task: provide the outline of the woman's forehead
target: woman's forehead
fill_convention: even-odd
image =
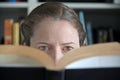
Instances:
[[[78,34],[77,30],[72,26],[74,25],[72,25],[67,21],[63,20],[59,20],[55,21],[56,20],[49,20],[51,19],[41,22],[38,24],[36,29],[34,30],[33,37],[39,40],[44,41],[55,41],[56,40],[61,42],[65,41],[63,42],[67,41],[71,41],[69,40],[73,41],[75,39],[79,40],[78,39]]]
[[[66,20],[57,20],[52,18],[46,18],[35,25],[35,31],[37,31],[39,28],[40,30],[49,30],[50,31],[50,30],[53,30],[54,31],[54,30],[57,30],[58,31],[58,30],[61,30],[64,31],[66,29],[66,30],[72,30],[72,29],[74,30],[75,28],[73,24]],[[67,29],[66,28],[67,28]]]

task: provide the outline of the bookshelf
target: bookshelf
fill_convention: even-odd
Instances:
[[[115,41],[119,41],[120,43],[120,38],[118,38],[120,31],[120,27],[119,29],[120,23],[119,24],[120,14],[120,4],[114,3],[98,2],[99,3],[95,2],[89,2],[91,3],[85,2],[65,2],[63,3],[70,7],[74,9],[75,9],[75,10],[78,14],[81,9],[84,12],[85,16],[85,22],[90,22],[94,32],[95,32],[97,31],[95,30],[99,30],[100,27],[105,28],[111,28],[115,30],[115,34],[112,36],[116,35],[115,37]],[[28,1],[18,2],[0,2],[0,19],[1,17],[0,22],[0,44],[4,43],[2,41],[2,39],[4,31],[4,19],[9,18],[13,18],[15,21],[19,18],[17,17],[24,16],[24,17],[28,14],[37,6],[45,2],[40,2],[37,0],[26,0]],[[97,41],[94,41],[94,43],[97,43]],[[95,37],[96,38],[97,34]],[[94,34],[96,33],[92,33]]]
[[[108,3],[82,3],[78,2],[80,3],[76,2],[72,3],[68,2],[64,2],[64,4],[74,9],[120,9],[120,4]],[[45,2],[37,2],[37,0],[28,0],[28,2],[16,2],[12,3],[8,2],[0,2],[0,8],[27,8],[27,13],[28,13],[37,6],[44,3]]]
[[[28,6],[27,2],[17,2],[13,3],[7,2],[0,2],[0,8],[27,8]]]

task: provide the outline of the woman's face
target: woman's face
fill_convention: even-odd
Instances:
[[[71,23],[65,20],[56,20],[52,18],[47,18],[41,21],[41,22],[34,26],[35,28],[33,34],[33,36],[31,38],[31,47],[33,47],[41,50],[47,53],[54,59],[55,63],[57,63],[60,59],[60,58],[64,56],[64,54],[71,50],[81,47],[79,45],[79,38],[78,33],[77,31]]]

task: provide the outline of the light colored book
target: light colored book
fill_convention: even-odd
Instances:
[[[20,30],[19,23],[18,22],[14,22],[12,26],[12,33],[13,31],[12,36],[12,44],[15,45],[19,45],[20,41]]]
[[[120,44],[116,42],[112,42],[110,43],[102,43],[86,46],[81,47],[77,49],[71,51],[67,53],[61,58],[57,64],[55,64],[53,59],[47,54],[44,52],[37,49],[25,46],[21,46],[7,45],[0,45],[0,66],[4,65],[5,66],[11,66],[9,65],[15,66],[19,66],[24,65],[23,67],[27,66],[38,67],[47,68],[45,69],[56,71],[62,70],[67,68],[67,69],[71,68],[72,70],[72,67],[70,67],[76,65],[76,61],[78,64],[83,63],[79,61],[84,61],[84,59],[91,58],[92,58],[92,59],[87,60],[89,61],[93,61],[93,58],[93,57],[101,56],[120,56]],[[103,57],[102,58],[101,63],[104,62],[105,58]],[[81,65],[77,65],[77,68],[81,67],[79,66]],[[91,62],[91,64],[92,64],[97,61],[94,61],[95,62]],[[84,62],[83,65],[85,64]],[[95,60],[97,58],[94,59]],[[120,57],[119,58],[120,60]],[[88,66],[88,63],[87,64]],[[103,66],[104,68],[104,65]],[[120,68],[120,65],[119,66]],[[84,66],[83,67],[84,69]]]

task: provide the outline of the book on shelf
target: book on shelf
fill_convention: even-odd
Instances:
[[[79,11],[79,18],[82,25],[84,31],[86,32],[86,28],[85,21],[85,16],[83,11]],[[88,45],[88,40],[86,36],[84,43]]]
[[[120,56],[120,44],[116,42],[113,42],[109,43],[105,43],[97,44],[86,46],[84,46],[74,50],[67,53],[61,58],[57,64],[55,64],[53,59],[47,54],[44,52],[37,49],[25,46],[5,45],[0,45],[0,66],[17,67],[35,67],[39,68],[41,72],[40,73],[41,75],[45,75],[43,76],[39,76],[44,80],[43,77],[47,77],[46,78],[45,80],[65,80],[64,78],[66,73],[65,71],[66,69],[70,69],[70,66],[74,65],[75,62],[79,62],[78,63],[84,59],[96,56]],[[77,66],[78,70],[80,66],[78,64]],[[54,79],[50,79],[54,77]],[[73,70],[75,70],[74,68]]]
[[[7,45],[19,45],[20,43],[20,38],[21,40],[20,35],[21,37],[20,32],[20,23],[18,21],[14,21],[14,19],[5,19],[4,22],[4,44]]]
[[[93,42],[96,43],[100,43],[109,42],[118,41],[119,43],[119,40],[116,40],[114,39],[119,37],[117,35],[116,37],[115,30],[110,26],[111,27],[107,26],[109,27],[105,26],[99,26],[101,27],[96,28],[98,27],[92,29],[93,31],[92,30]]]
[[[112,42],[114,41],[114,32],[113,28],[109,28],[108,31],[109,35],[108,33],[109,41]]]
[[[19,27],[20,31],[19,29],[20,36],[19,34],[20,38],[19,36],[20,40],[20,42],[18,43],[23,44],[24,42],[24,38],[23,34],[21,30],[22,30],[21,27],[22,23],[24,22],[25,16],[20,16],[17,21],[18,23],[19,21]]]
[[[12,44],[15,45],[19,45],[20,43],[19,39],[20,41],[20,27],[18,22],[14,22],[12,25],[12,33],[13,31],[12,36]]]
[[[6,0],[9,2],[17,2],[17,0]]]
[[[93,43],[93,36],[92,31],[93,33],[92,28],[91,22],[86,22],[86,29],[87,39],[88,45],[94,44]]]
[[[114,36],[113,29],[111,28],[99,28],[101,29],[98,28],[97,32],[98,36],[97,34],[98,38],[98,42],[97,40],[98,43],[109,42],[113,42],[114,40]]]
[[[4,22],[4,44],[12,44],[12,29],[13,19],[5,19]]]

